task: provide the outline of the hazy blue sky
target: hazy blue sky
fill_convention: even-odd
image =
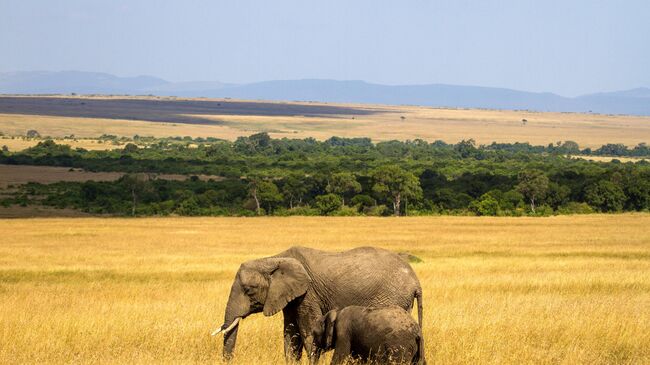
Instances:
[[[226,1],[48,0],[0,0],[0,71],[37,70],[74,70],[107,72],[122,76],[155,75],[172,81],[213,80],[238,83],[277,79],[320,78],[363,80],[388,84],[449,83],[504,87],[535,91],[549,91],[567,95],[650,86],[650,0],[612,0],[512,1],[478,0],[473,1],[375,0]]]

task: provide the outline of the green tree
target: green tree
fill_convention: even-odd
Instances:
[[[578,143],[577,143],[573,141],[564,141],[564,142],[560,147],[563,153],[564,153],[568,155],[575,155],[580,153],[580,149]]]
[[[132,153],[137,152],[139,148],[138,147],[136,144],[132,143],[127,143],[123,149],[123,152],[128,154]]]
[[[26,133],[26,137],[31,138],[40,138],[41,135],[40,134],[38,131],[31,129],[33,130],[28,130]]]
[[[283,179],[282,192],[285,198],[289,200],[289,206],[292,210],[294,206],[294,202],[297,202],[299,206],[302,202],[303,198],[309,190],[309,184],[306,177],[302,174],[291,174]]]
[[[268,208],[267,211],[271,212],[274,205],[283,201],[283,197],[278,188],[273,182],[262,180],[258,178],[253,178],[249,184],[249,193],[256,203],[256,211],[258,215],[261,215],[261,206],[264,205]]]
[[[525,204],[524,201],[524,196],[519,192],[515,190],[510,190],[504,193],[499,201],[499,205],[502,210],[514,211],[518,208]]]
[[[454,150],[458,153],[459,153],[462,158],[467,158],[472,156],[476,154],[477,150],[475,146],[475,141],[474,139],[470,139],[468,140],[463,140],[459,142],[454,146]]]
[[[372,176],[375,181],[373,189],[376,193],[383,195],[387,195],[393,206],[394,215],[399,217],[401,203],[402,199],[418,199],[422,197],[422,190],[418,178],[410,172],[404,170],[400,167],[395,165],[389,165],[378,168],[372,172]]]
[[[175,212],[180,215],[187,216],[197,216],[201,214],[201,210],[198,202],[195,197],[191,197],[182,201],[176,209]]]
[[[329,215],[331,214],[341,207],[342,200],[339,196],[335,194],[329,193],[330,194],[320,195],[316,197],[316,206],[320,213],[324,215]]]
[[[529,200],[531,209],[534,214],[535,210],[535,206],[536,200],[544,199],[549,187],[549,180],[542,171],[533,169],[534,170],[525,170],[520,172],[518,176],[518,181],[517,190]]]
[[[356,195],[351,199],[350,203],[354,206],[358,207],[359,211],[364,211],[368,209],[369,208],[376,206],[376,204],[375,200],[371,197],[367,195]]]
[[[591,205],[605,212],[618,211],[622,210],[626,199],[624,191],[616,184],[611,181],[606,180],[602,180],[597,183],[590,186],[585,190],[585,200]]]
[[[268,133],[266,132],[262,132],[260,133],[254,134],[248,137],[250,141],[255,147],[259,148],[263,148],[261,149],[268,147],[271,143],[271,139]]]
[[[136,209],[139,197],[151,191],[152,187],[150,183],[150,178],[148,174],[142,173],[134,173],[125,175],[121,178],[122,182],[126,187],[130,193],[132,206],[131,213],[134,217],[136,213]]]
[[[562,185],[552,182],[550,182],[548,186],[548,190],[544,199],[545,203],[551,207],[556,210],[561,206],[565,205],[569,200],[569,196],[571,192],[570,188],[566,186]]]
[[[361,191],[361,184],[358,182],[353,174],[348,172],[340,172],[332,175],[329,180],[329,183],[326,188],[326,192],[337,194],[341,197],[342,205],[345,205],[345,199],[346,195],[358,193]]]
[[[625,179],[623,187],[625,194],[627,197],[627,207],[638,211],[650,209],[650,176],[642,176],[637,173],[633,173]]]
[[[499,203],[490,193],[483,194],[479,199],[473,201],[470,205],[470,209],[476,213],[481,216],[496,216],[500,212],[500,208]]]

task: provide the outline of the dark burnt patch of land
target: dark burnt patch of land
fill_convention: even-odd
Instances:
[[[180,99],[116,98],[56,97],[32,96],[28,97],[0,96],[0,114],[44,115],[50,116],[116,119],[195,124],[222,124],[222,122],[202,116],[217,115],[285,116],[290,117],[300,116],[309,117],[349,118],[351,116],[376,114],[381,111],[369,108],[365,108],[319,104],[266,102],[259,101]],[[387,112],[383,108],[381,112]]]

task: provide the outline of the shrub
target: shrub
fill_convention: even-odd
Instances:
[[[500,211],[499,202],[493,197],[489,194],[484,194],[477,200],[471,203],[469,209],[475,213],[480,216],[496,216]]]
[[[316,197],[316,207],[320,212],[320,213],[324,215],[328,215],[332,213],[341,207],[342,203],[341,199],[338,195],[330,193],[330,194],[321,195]]]
[[[537,216],[544,216],[542,217],[550,216],[554,215],[555,212],[554,212],[553,208],[547,205],[541,205],[543,206],[538,206],[535,211],[536,212],[531,212],[530,215]]]
[[[38,131],[31,129],[33,130],[28,130],[26,133],[26,137],[31,138],[36,138],[40,137],[40,133]]]
[[[570,202],[558,208],[558,213],[563,214],[587,214],[594,213],[594,209],[588,204],[583,202],[582,203],[574,202]]]
[[[137,151],[139,149],[137,145],[133,143],[127,143],[123,149],[124,154],[125,153],[133,153]]]
[[[300,206],[289,209],[285,208],[279,208],[274,211],[273,215],[278,216],[317,216],[321,213],[318,209],[312,208],[308,206]]]
[[[373,206],[366,209],[364,209],[364,214],[368,216],[384,216],[389,214],[387,206],[382,204],[382,205]]]
[[[200,215],[200,208],[197,201],[194,197],[189,198],[189,199],[182,201],[178,208],[176,208],[175,213],[185,216],[195,216]]]
[[[361,194],[359,195],[355,195],[351,200],[351,205],[359,207],[360,210],[363,210],[364,208],[371,207],[375,205],[375,200],[371,197],[369,195]]]
[[[331,213],[331,215],[336,216],[357,216],[359,215],[358,211],[356,207],[342,206],[337,210]]]

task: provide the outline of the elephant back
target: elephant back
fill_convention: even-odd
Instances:
[[[371,247],[361,247],[352,250],[336,253],[327,252],[313,249],[293,249],[299,261],[303,261],[306,269],[312,278],[312,289],[315,295],[319,296],[327,305],[325,309],[341,308],[352,305],[367,306],[384,306],[395,305],[411,311],[416,293],[422,293],[419,281],[411,266],[396,253],[383,249]]]

